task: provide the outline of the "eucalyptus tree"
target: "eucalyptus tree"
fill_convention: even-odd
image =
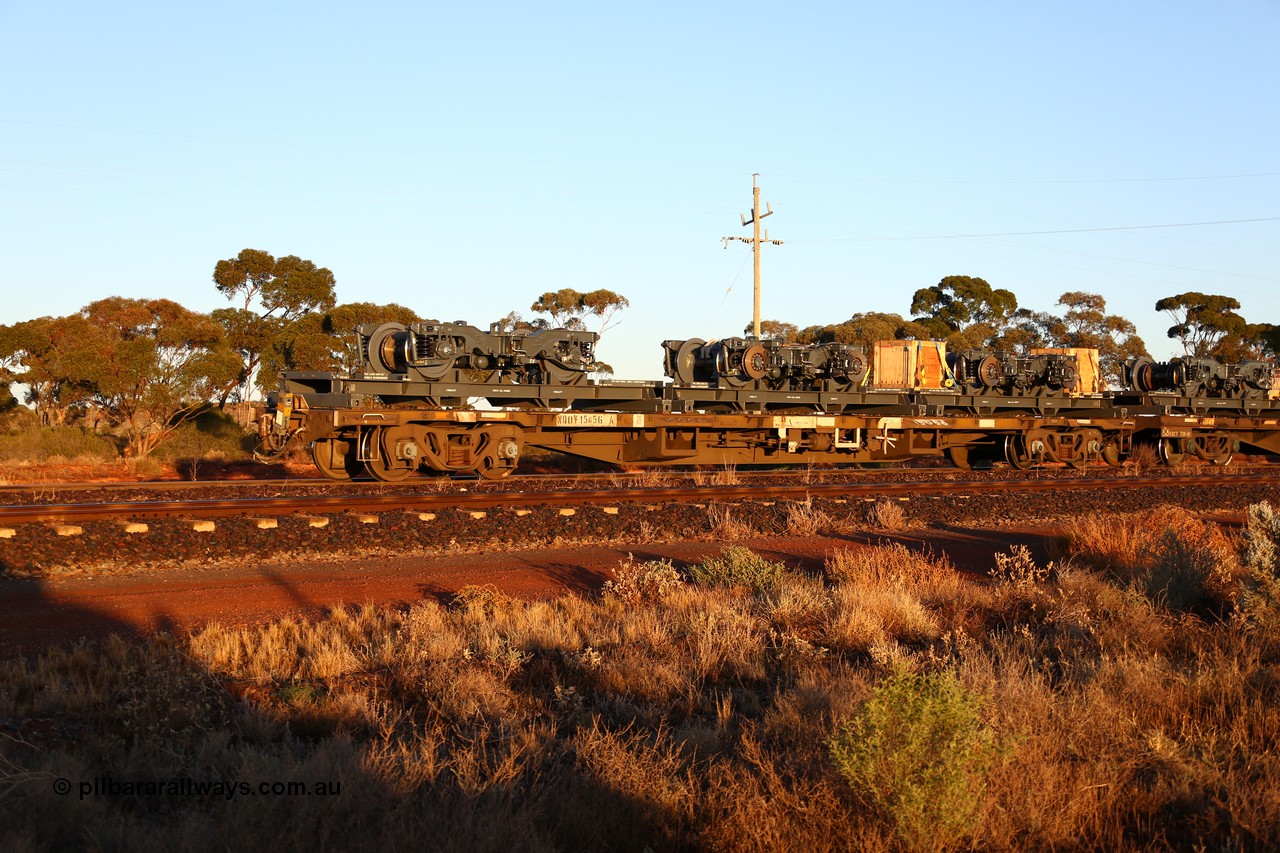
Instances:
[[[1274,345],[1275,327],[1268,324],[1250,324],[1239,312],[1241,305],[1237,299],[1225,295],[1186,292],[1158,300],[1155,310],[1168,313],[1175,323],[1167,331],[1169,338],[1178,340],[1187,356],[1214,356],[1224,361],[1236,361],[1261,357],[1268,351],[1275,353]]]
[[[213,272],[213,281],[218,291],[238,305],[214,312],[214,316],[224,329],[231,345],[241,356],[242,368],[235,382],[230,383],[222,392],[222,402],[239,385],[242,398],[250,397],[258,372],[265,353],[272,353],[271,358],[278,363],[285,359],[279,351],[288,344],[291,326],[306,316],[334,308],[336,281],[330,270],[293,255],[276,258],[265,251],[245,248],[236,257],[218,261]]]
[[[560,290],[544,292],[532,305],[530,311],[549,315],[552,325],[569,329],[587,330],[586,318],[593,317],[599,319],[599,326],[594,330],[600,335],[616,322],[615,317],[630,304],[627,298],[611,290],[599,289],[583,293],[568,287]]]
[[[210,316],[193,312],[170,300],[113,297],[93,302],[78,313],[89,331],[69,346],[61,366],[67,377],[92,388],[93,400],[124,443],[126,455],[144,457],[175,433],[180,426],[208,407],[211,397],[237,376],[242,366],[238,354],[228,345],[222,326]]]
[[[1010,290],[994,288],[985,280],[977,277],[953,275],[942,278],[937,285],[916,290],[909,310],[915,315],[915,321],[927,329],[930,337],[946,340],[953,349],[981,348],[1001,345],[1003,335],[1010,325],[1018,308],[1016,296]]]

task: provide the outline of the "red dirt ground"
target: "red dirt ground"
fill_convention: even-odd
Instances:
[[[157,463],[158,472],[144,475],[122,461],[115,463],[81,464],[62,463],[0,464],[0,481],[11,484],[122,483],[189,480],[189,472],[174,463]],[[201,462],[197,472],[200,479],[239,480],[278,479],[287,477],[308,478],[318,476],[309,461],[291,461],[267,465],[251,461],[235,462]]]
[[[139,637],[162,631],[188,633],[212,621],[235,625],[265,622],[291,614],[316,615],[337,604],[408,604],[430,597],[445,600],[466,584],[492,584],[504,592],[524,598],[552,597],[566,592],[595,595],[613,568],[630,553],[638,559],[669,558],[681,565],[722,551],[725,542],[695,542],[544,548],[477,554],[363,559],[338,562],[290,563],[276,561],[219,569],[158,571],[141,574],[92,577],[0,580],[0,655],[33,654],[48,645],[116,634]],[[898,533],[832,538],[808,537],[774,537],[740,543],[800,571],[820,572],[826,553],[841,547],[864,547],[884,540],[947,555],[959,570],[981,576],[993,565],[993,555],[1015,544],[1027,545],[1039,561],[1047,560],[1054,529],[1022,527],[987,530],[975,528],[931,528]]]

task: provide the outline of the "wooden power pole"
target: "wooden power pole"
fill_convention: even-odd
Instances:
[[[754,269],[753,314],[753,334],[758,340],[761,336],[761,243],[770,243],[774,245],[782,245],[783,241],[770,239],[767,229],[761,239],[760,219],[772,215],[771,205],[766,202],[766,212],[760,213],[760,192],[757,181],[759,173],[753,173],[753,203],[751,219],[747,219],[745,214],[741,216],[742,226],[753,225],[753,236],[749,238],[742,236],[731,236],[722,238],[726,247],[731,239],[752,244]]]

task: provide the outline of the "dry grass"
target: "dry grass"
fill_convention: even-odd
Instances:
[[[514,600],[491,586],[463,589],[448,606],[425,600],[408,608],[341,607],[323,617],[248,628],[210,626],[189,639],[78,646],[0,665],[0,835],[7,849],[319,847],[351,845],[438,849],[1151,849],[1268,849],[1280,845],[1280,584],[1259,537],[1280,535],[1258,521],[1242,561],[1231,543],[1165,512],[1136,524],[1113,518],[1112,539],[1141,536],[1145,545],[1080,536],[1071,557],[1049,570],[1016,548],[999,557],[990,584],[963,578],[945,560],[897,545],[831,553],[824,578],[781,572],[767,584],[696,585],[669,564],[626,561],[601,599]],[[138,781],[189,778],[202,784],[296,780],[338,782],[341,794],[309,797],[77,795],[79,783],[103,777]],[[1153,566],[1181,560],[1213,595],[1208,606],[1181,607],[1152,584]],[[1208,570],[1172,541],[1202,545],[1222,564]],[[974,746],[946,763],[919,761],[965,741]],[[59,797],[51,782],[72,779],[76,793]],[[875,751],[856,747],[866,736],[878,739]],[[931,803],[952,803],[940,817]]]
[[[693,472],[691,476],[694,483],[700,487],[709,486],[732,486],[739,485],[741,481],[735,464],[726,462],[714,470],[704,470],[700,469]]]
[[[710,537],[717,540],[730,541],[737,541],[750,538],[758,535],[759,531],[749,523],[735,518],[732,505],[708,504],[707,511]]]
[[[812,536],[832,530],[836,525],[828,513],[814,506],[811,499],[807,497],[804,501],[787,502],[785,511],[786,515],[786,529],[789,534],[801,536]]]
[[[651,467],[649,468],[635,468],[627,469],[623,474],[612,474],[609,479],[613,488],[621,489],[634,488],[669,488],[678,485],[682,476],[665,468]]]
[[[1151,598],[1176,610],[1210,610],[1222,613],[1231,606],[1233,592],[1238,586],[1245,571],[1236,552],[1242,547],[1216,525],[1202,520],[1189,511],[1174,507],[1160,507],[1143,513],[1118,518],[1094,517],[1081,519],[1068,530],[1063,548],[1069,556],[1110,572],[1118,579]]]
[[[816,463],[812,461],[808,461],[802,470],[802,482],[806,484],[817,484],[826,482],[827,478],[827,473],[830,469],[826,463]]]
[[[1155,445],[1148,443],[1135,443],[1132,448],[1127,460],[1129,467],[1140,473],[1148,471],[1160,465],[1159,453]]]
[[[888,498],[882,498],[875,501],[868,510],[867,517],[867,522],[871,527],[889,531],[899,530],[908,526],[907,514],[901,502],[897,500]]]

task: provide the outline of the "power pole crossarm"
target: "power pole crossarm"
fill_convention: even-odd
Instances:
[[[757,181],[759,173],[753,173],[753,206],[750,220],[743,214],[740,218],[744,227],[749,224],[753,226],[753,236],[749,238],[741,236],[723,237],[726,247],[731,239],[751,244],[754,258],[753,325],[753,336],[759,340],[761,334],[761,312],[760,307],[761,295],[760,248],[763,243],[782,245],[784,241],[770,239],[767,229],[761,238],[760,220],[773,214],[771,205],[767,203],[765,212],[760,212],[760,192]]]

